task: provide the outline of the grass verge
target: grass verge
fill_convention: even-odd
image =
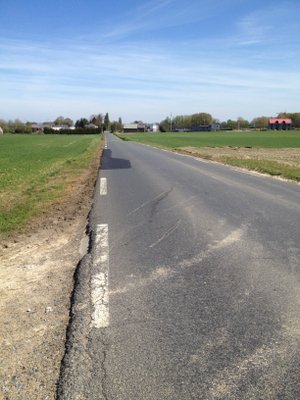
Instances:
[[[230,157],[222,157],[221,160],[226,164],[239,167],[246,168],[246,169],[269,174],[273,176],[279,176],[283,178],[294,180],[300,182],[300,168],[295,167],[286,165],[277,161],[265,160],[243,159],[236,158]]]
[[[49,136],[23,135],[2,135],[0,139],[0,235],[6,235],[17,230],[22,230],[31,219],[50,209],[53,204],[61,201],[79,178],[92,162],[101,145],[102,137],[97,135],[68,136],[58,135]]]

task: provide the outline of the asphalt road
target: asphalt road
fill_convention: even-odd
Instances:
[[[61,399],[150,400],[219,399],[288,399],[293,400],[300,399],[300,287],[299,283],[300,253],[300,185],[236,170],[232,168],[124,141],[107,134],[107,144],[96,189],[95,202],[90,219],[92,238],[90,251],[79,267],[73,299],[72,323],[69,329],[67,353],[63,365],[59,393]]]

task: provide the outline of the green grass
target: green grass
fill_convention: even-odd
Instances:
[[[266,160],[242,159],[230,157],[222,157],[222,161],[226,164],[244,168],[255,171],[269,174],[273,176],[279,176],[283,178],[294,180],[300,182],[300,168],[287,165],[276,161]]]
[[[300,147],[300,131],[288,131],[284,132],[264,131],[251,131],[246,132],[199,132],[177,133],[148,133],[120,135],[121,139],[129,140],[161,147],[173,149],[190,146],[193,147],[225,147],[229,146],[236,147],[250,147],[273,148],[296,148]]]
[[[43,136],[31,135],[0,135],[0,235],[23,228],[29,220],[63,197],[68,186],[77,179],[90,164],[101,142],[101,136],[89,135],[78,135],[74,136],[52,135]]]

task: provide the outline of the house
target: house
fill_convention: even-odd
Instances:
[[[124,128],[123,129],[124,133],[130,133],[145,132],[146,128],[145,124],[144,124],[141,122],[138,123],[124,124]]]
[[[73,126],[64,125],[56,126],[54,125],[50,128],[55,131],[68,130],[75,130],[75,127]]]
[[[44,126],[43,124],[33,123],[31,126],[32,132],[43,132]]]
[[[89,123],[89,124],[85,126],[85,128],[92,129],[99,129],[99,126],[93,123]]]
[[[220,130],[220,124],[218,123],[214,123],[207,125],[193,126],[191,130],[191,131],[195,132],[208,131],[215,131]]]
[[[159,124],[157,123],[150,123],[152,124],[148,124],[147,127],[147,131],[150,132],[158,132],[160,131],[159,126]]]
[[[290,130],[292,125],[292,120],[289,118],[270,118],[269,121],[269,129],[276,130]]]
[[[66,125],[57,126],[52,124],[53,123],[45,123],[37,124],[39,123],[35,123],[31,125],[32,132],[41,133],[43,132],[45,128],[55,130],[53,131],[68,130],[73,130],[76,128],[72,126],[70,127]]]

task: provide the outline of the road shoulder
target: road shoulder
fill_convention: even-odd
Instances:
[[[85,234],[94,191],[94,186],[98,172],[100,157],[98,153],[89,169],[80,177],[64,201],[57,204],[42,217],[32,222],[31,226],[26,232],[1,241],[0,251],[0,335],[1,339],[0,350],[2,360],[0,372],[0,399],[55,399],[56,387],[60,372],[61,361],[65,352],[66,330],[69,321],[71,301],[74,284],[74,275],[77,266],[86,250],[87,241]]]

